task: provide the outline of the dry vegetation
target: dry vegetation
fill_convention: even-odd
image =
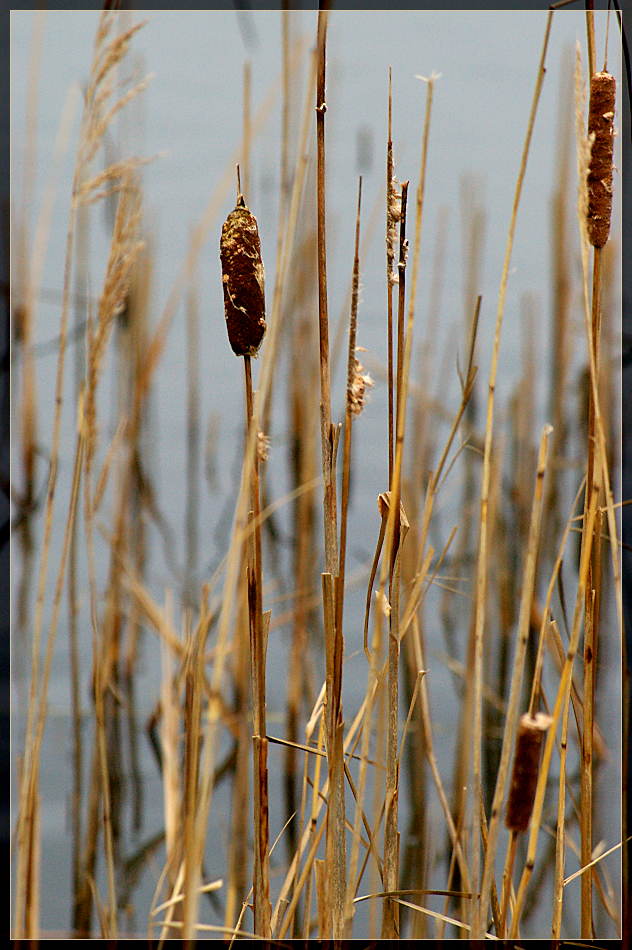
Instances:
[[[210,233],[219,253],[220,219],[235,168],[228,168],[196,230],[176,285],[155,324],[149,317],[151,253],[144,225],[140,158],[124,157],[95,174],[92,166],[116,117],[144,90],[146,79],[121,92],[117,76],[141,23],[130,28],[118,13],[103,12],[96,36],[72,187],[54,395],[54,414],[46,495],[37,511],[38,432],[33,337],[43,250],[40,237],[16,264],[13,298],[21,486],[16,540],[22,556],[16,623],[30,642],[28,716],[19,761],[13,936],[35,938],[46,925],[40,914],[41,822],[47,799],[40,772],[54,651],[67,650],[71,672],[72,770],[68,777],[72,824],[72,903],[67,915],[73,937],[125,934],[125,912],[142,871],[159,866],[152,906],[135,908],[153,936],[372,937],[598,937],[619,932],[619,904],[603,854],[621,843],[596,841],[592,817],[605,804],[593,781],[608,748],[596,721],[602,624],[611,638],[622,623],[614,444],[617,391],[602,344],[602,322],[612,325],[612,161],[615,80],[596,61],[592,17],[587,15],[588,70],[577,52],[575,84],[581,275],[574,274],[566,247],[574,195],[566,169],[571,137],[561,146],[559,187],[553,203],[555,295],[546,426],[533,433],[535,366],[528,347],[512,405],[501,414],[495,397],[513,241],[555,16],[549,13],[539,62],[534,58],[534,88],[508,226],[488,379],[477,372],[479,219],[472,213],[463,228],[470,258],[468,324],[457,344],[461,400],[437,406],[416,361],[415,333],[432,347],[434,328],[417,326],[415,308],[424,248],[422,237],[435,75],[427,78],[416,191],[394,175],[389,74],[386,157],[384,327],[388,480],[379,496],[375,552],[360,580],[366,594],[365,616],[349,616],[344,595],[359,580],[347,570],[351,482],[363,476],[351,444],[372,379],[361,364],[362,310],[359,294],[365,224],[361,180],[347,212],[355,209],[355,248],[351,248],[345,405],[333,405],[331,380],[334,346],[329,322],[326,248],[327,112],[325,97],[328,15],[320,12],[314,50],[306,54],[293,39],[289,11],[282,18],[283,85],[271,101],[282,109],[278,243],[274,270],[271,247],[262,252],[275,281],[264,292],[256,220],[247,207],[252,141],[270,106],[251,116],[249,66],[245,70],[239,196],[222,236],[226,314],[232,353],[221,325],[211,345],[244,362],[245,396],[243,459],[223,561],[215,575],[197,582],[200,436],[198,374],[209,330],[202,335],[194,286],[200,251]],[[147,461],[148,398],[180,299],[186,291],[188,394],[186,569],[181,608],[170,591],[156,601],[146,577],[148,521],[161,526]],[[141,636],[159,642],[162,674],[149,727],[164,804],[164,828],[131,858],[125,852],[121,794],[123,753],[131,775],[134,829],[142,828],[135,684]],[[63,399],[76,251],[90,206],[115,200],[110,250],[97,303],[86,311],[85,358],[73,406]],[[460,716],[452,772],[440,769],[430,675],[437,653],[429,642],[426,598],[432,586],[443,588],[441,616]],[[266,476],[267,437],[274,427],[273,397],[288,401],[292,494],[276,499]],[[288,667],[280,726],[266,724],[266,655],[268,642],[284,623],[289,630]],[[584,304],[585,398],[579,418],[569,379],[571,287],[579,278]],[[293,546],[286,604],[270,606],[269,582],[278,569],[274,516],[280,504],[291,508]],[[229,847],[222,880],[207,879],[209,828],[217,827],[216,792],[222,781],[230,788]],[[99,389],[109,351],[119,384],[116,435],[105,445]],[[56,493],[62,414],[76,416],[71,496]],[[366,682],[359,705],[343,707],[346,657],[363,644]],[[310,61],[296,143],[290,143],[290,90],[295,63],[305,54]],[[269,828],[270,749],[280,743],[283,822]],[[455,468],[464,474],[454,527],[439,526],[435,512]],[[51,563],[51,535],[62,523],[61,559]],[[78,591],[77,560],[88,563],[89,590]],[[89,630],[78,625],[79,599],[89,599]],[[81,667],[79,643],[91,640],[92,668]],[[80,713],[89,686],[90,743]],[[30,522],[37,515],[44,523],[36,552]],[[577,854],[581,871],[569,874],[568,850]],[[106,558],[109,570],[102,586],[95,563]],[[548,930],[533,932],[535,904]],[[284,392],[281,359],[293,367]],[[355,912],[369,901],[361,931]]]

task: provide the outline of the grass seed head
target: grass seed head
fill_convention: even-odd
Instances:
[[[256,356],[266,331],[264,284],[264,269],[261,257],[261,248],[256,218],[246,206],[243,197],[240,193],[235,209],[231,211],[223,225],[220,244],[225,316],[229,341],[234,353],[239,356]]]
[[[587,223],[590,243],[597,248],[604,246],[609,236],[612,207],[612,192],[614,121],[616,89],[616,82],[613,76],[606,72],[601,72],[593,75],[591,80],[588,127],[589,136],[594,136],[588,174],[588,208]]]

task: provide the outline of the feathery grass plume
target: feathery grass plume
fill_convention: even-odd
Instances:
[[[225,315],[229,341],[234,353],[239,356],[256,356],[266,331],[264,285],[264,269],[261,257],[261,249],[256,218],[246,206],[244,196],[240,193],[235,207],[228,216],[222,228],[220,247]]]
[[[616,81],[612,75],[604,71],[593,75],[591,79],[590,88],[588,131],[594,138],[588,174],[588,207],[587,224],[590,243],[597,248],[603,247],[608,240],[612,210],[612,186],[615,100],[616,92]]]
[[[533,717],[526,713],[520,718],[516,741],[512,776],[505,817],[505,825],[512,831],[525,831],[529,824],[534,801],[539,769],[540,753],[543,736],[553,721],[551,717],[543,713],[538,713]]]

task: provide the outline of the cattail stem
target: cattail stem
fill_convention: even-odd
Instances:
[[[591,76],[595,73],[596,69],[595,37],[594,16],[594,0],[586,0],[586,10],[585,14],[586,18],[587,46],[589,71]]]
[[[596,500],[599,506],[602,494],[600,466],[605,463],[597,451],[597,442],[595,393],[598,393],[601,316],[602,248],[608,240],[612,209],[612,172],[616,83],[614,77],[605,72],[594,74],[594,28],[592,11],[587,11],[589,41],[593,27],[592,56],[589,42],[589,62],[591,73],[588,132],[593,139],[587,179],[588,199],[587,229],[590,242],[594,246],[592,284],[591,321],[592,362],[594,366],[596,387],[589,386],[588,413],[588,446],[587,475],[584,511],[584,526],[587,522],[587,512],[595,481],[599,484]],[[580,801],[581,863],[586,866],[592,858],[593,764],[593,733],[595,686],[600,604],[601,546],[602,512],[598,509],[596,513],[585,599],[584,648],[584,726],[582,734],[582,759]],[[592,938],[592,872],[581,875],[581,936]]]
[[[338,575],[339,595],[337,601],[337,626],[342,631],[343,613],[347,525],[351,462],[351,445],[353,413],[353,391],[356,360],[355,356],[359,289],[359,253],[360,219],[362,187],[362,176],[359,177],[357,206],[351,304],[348,351],[347,378],[347,393],[346,397],[341,498],[341,515],[339,561]]]
[[[331,414],[326,251],[325,152],[325,115],[327,107],[325,97],[327,12],[320,10],[318,17],[317,41],[316,110],[317,156],[317,222],[321,416],[321,438],[324,491],[323,506],[325,546],[325,571],[322,576],[323,604],[327,661],[327,752],[330,786],[326,847],[329,869],[327,902],[331,936],[337,940],[344,936],[346,856],[345,831],[344,776],[342,750],[343,728],[341,698],[343,647],[342,632],[336,622],[336,591],[338,567],[335,462],[339,428],[331,423]]]
[[[488,557],[488,515],[491,474],[495,395],[500,343],[510,265],[518,211],[536,115],[545,73],[545,64],[552,21],[552,11],[549,11],[529,118],[515,190],[498,297],[494,341],[488,387],[483,466],[480,499],[480,525],[476,579],[475,624],[474,642],[473,752],[474,820],[472,824],[472,890],[479,895],[473,899],[472,928],[472,939],[480,939],[484,928],[483,918],[486,914],[486,900],[491,882],[491,862],[485,859],[487,869],[486,880],[480,879],[480,804],[482,741],[483,644],[487,597]],[[493,813],[490,821],[490,837],[493,841]]]
[[[387,344],[388,376],[388,469],[389,486],[392,479],[393,469],[394,439],[394,383],[393,360],[393,313],[392,278],[394,251],[391,238],[393,208],[392,201],[394,187],[393,176],[392,109],[392,70],[389,66],[388,79],[388,131],[386,173],[386,199],[387,213],[386,217],[387,269]]]
[[[504,939],[505,926],[511,891],[511,887],[518,840],[518,831],[512,830],[510,834],[510,838],[503,873],[499,928],[498,938]]]
[[[389,599],[390,603],[388,665],[388,706],[386,804],[384,843],[384,886],[386,891],[394,891],[398,889],[399,857],[398,804],[399,791],[398,724],[399,700],[399,662],[400,640],[399,607],[400,583],[400,539],[401,458],[403,450],[405,406],[405,394],[403,390],[404,328],[405,302],[405,273],[407,252],[406,229],[406,217],[408,182],[403,182],[401,196],[398,275],[397,400],[396,429],[396,443],[397,463],[390,482],[389,505],[395,508],[395,515],[390,542],[388,532],[385,555],[389,563]],[[382,939],[396,939],[399,935],[399,906],[393,899],[386,899],[383,906]]]
[[[335,576],[337,572],[337,531],[336,486],[333,478],[335,437],[332,431],[331,410],[328,319],[327,288],[326,242],[325,144],[325,115],[327,107],[325,99],[327,13],[320,10],[318,19],[316,97],[317,167],[317,220],[318,266],[319,337],[320,357],[321,413],[321,434],[324,499],[325,571]]]
[[[255,447],[251,480],[251,517],[254,527],[251,537],[248,570],[248,594],[253,712],[253,765],[255,850],[254,863],[254,905],[255,933],[265,939],[269,939],[271,910],[269,895],[269,834],[266,720],[265,695],[266,639],[262,606],[262,559],[260,513],[259,468],[258,452]],[[250,355],[244,355],[246,407],[249,429],[256,423],[254,404]]]

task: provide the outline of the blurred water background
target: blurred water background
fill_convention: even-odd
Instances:
[[[327,118],[328,279],[332,337],[344,308],[351,274],[357,175],[364,175],[362,234],[372,232],[362,257],[358,340],[376,384],[353,432],[356,473],[352,487],[348,573],[359,577],[346,602],[345,720],[351,722],[367,682],[361,639],[366,576],[379,528],[375,498],[387,488],[383,202],[388,66],[393,66],[393,134],[396,175],[416,189],[426,86],[418,77],[441,73],[436,82],[428,164],[415,340],[421,345],[430,319],[437,328],[428,386],[453,413],[458,401],[457,354],[464,361],[468,266],[472,256],[464,233],[468,214],[481,212],[480,268],[476,292],[482,294],[478,392],[484,398],[506,233],[545,25],[544,12],[334,12],[329,20]],[[157,325],[207,203],[239,157],[244,60],[251,62],[253,119],[276,85],[271,109],[252,141],[248,203],[258,218],[270,302],[275,272],[279,184],[281,13],[173,12],[134,13],[145,21],[124,67],[138,78],[153,73],[149,87],[124,113],[95,168],[119,155],[158,156],[142,170],[145,228],[152,252],[151,323]],[[32,227],[47,188],[59,123],[69,95],[77,94],[71,130],[61,164],[35,319],[40,487],[46,478],[50,435],[70,187],[80,111],[79,92],[88,75],[98,12],[11,13],[12,195],[17,215],[23,190],[29,74],[37,88],[33,194],[26,212]],[[533,346],[537,411],[528,424],[536,445],[546,414],[552,298],[551,201],[558,179],[562,104],[567,102],[576,42],[585,50],[584,11],[556,13],[512,257],[497,395],[498,419],[503,419],[521,371],[524,346]],[[224,326],[218,247],[221,223],[235,202],[231,176],[220,197],[194,277],[200,320],[200,502],[197,523],[199,550],[193,578],[198,584],[209,578],[227,549],[241,456],[243,417],[242,370],[228,347]],[[186,585],[186,489],[187,388],[186,315],[182,297],[152,386],[145,462],[166,527],[148,524],[146,585],[160,604],[168,588],[178,602]],[[70,922],[70,679],[64,619],[55,654],[42,766],[42,930],[66,931]],[[613,610],[604,615],[598,719],[611,753],[599,771],[595,841],[619,841],[619,642]],[[154,633],[143,632],[136,695],[143,801],[141,829],[128,830],[127,856],[163,828],[161,781],[143,726],[158,701],[161,662]],[[457,713],[454,680],[442,657],[446,650],[437,593],[426,602],[430,697],[442,774],[451,776]],[[70,408],[83,355],[80,335],[69,352],[51,565],[60,560],[64,507],[69,496],[75,420]],[[78,249],[83,292],[93,300],[98,295],[109,242],[112,205],[106,201],[92,211],[85,241]],[[283,730],[289,631],[281,627],[270,634],[268,669],[269,731]],[[274,407],[268,482],[272,500],[282,498],[290,484],[288,433],[281,381]],[[15,630],[12,649],[14,755],[18,757],[26,710],[29,630]],[[216,791],[207,844],[207,876],[219,877],[225,868],[230,805],[226,783]],[[162,859],[159,848],[143,868],[130,900],[129,931],[142,933]],[[88,712],[91,645],[85,563],[79,565],[82,700]],[[100,391],[102,445],[113,438],[118,396],[113,363],[109,356]],[[462,482],[458,467],[441,496],[433,544],[440,550],[452,526],[450,500],[461,496]],[[291,157],[295,152],[308,60],[303,55],[291,85]],[[282,753],[271,746],[271,839],[285,822],[279,790]],[[581,301],[576,295],[572,319],[574,351],[570,387],[577,387],[585,353]],[[292,44],[307,51],[315,41],[316,13],[292,12]],[[291,553],[288,505],[277,516],[282,577]],[[334,417],[342,418],[345,360],[338,360],[334,381]],[[611,22],[609,69],[619,77],[618,30]],[[617,328],[620,309],[618,249],[610,302]],[[580,285],[576,221],[571,208],[570,226],[577,292]],[[574,468],[561,504],[565,516],[579,481]],[[12,568],[14,593],[21,575],[20,547],[14,542]],[[610,921],[597,913],[598,936],[615,936]],[[286,857],[281,848],[273,864],[273,893]],[[548,918],[549,907],[534,911],[532,936]],[[42,534],[41,513],[32,520],[36,553]],[[598,49],[602,51],[606,16],[597,15]],[[618,889],[618,854],[606,864]],[[618,243],[620,206],[616,197],[613,241]],[[211,905],[200,905],[209,922],[221,919]],[[71,319],[81,324],[86,308],[78,301]],[[108,570],[107,547],[97,568],[101,580]],[[123,765],[123,792],[128,806],[132,791]],[[361,935],[366,905],[359,905],[356,935]],[[567,453],[581,460],[582,446],[576,440]],[[401,831],[407,828],[407,804],[401,800]],[[14,452],[13,479],[20,483],[19,456]],[[567,895],[569,917],[580,888]],[[531,322],[525,322],[525,294],[530,298]],[[91,742],[91,725],[86,714],[84,741]],[[569,200],[575,201],[574,155]],[[578,866],[569,852],[567,874]],[[208,432],[212,449],[203,459]],[[417,350],[412,377],[420,371]]]

